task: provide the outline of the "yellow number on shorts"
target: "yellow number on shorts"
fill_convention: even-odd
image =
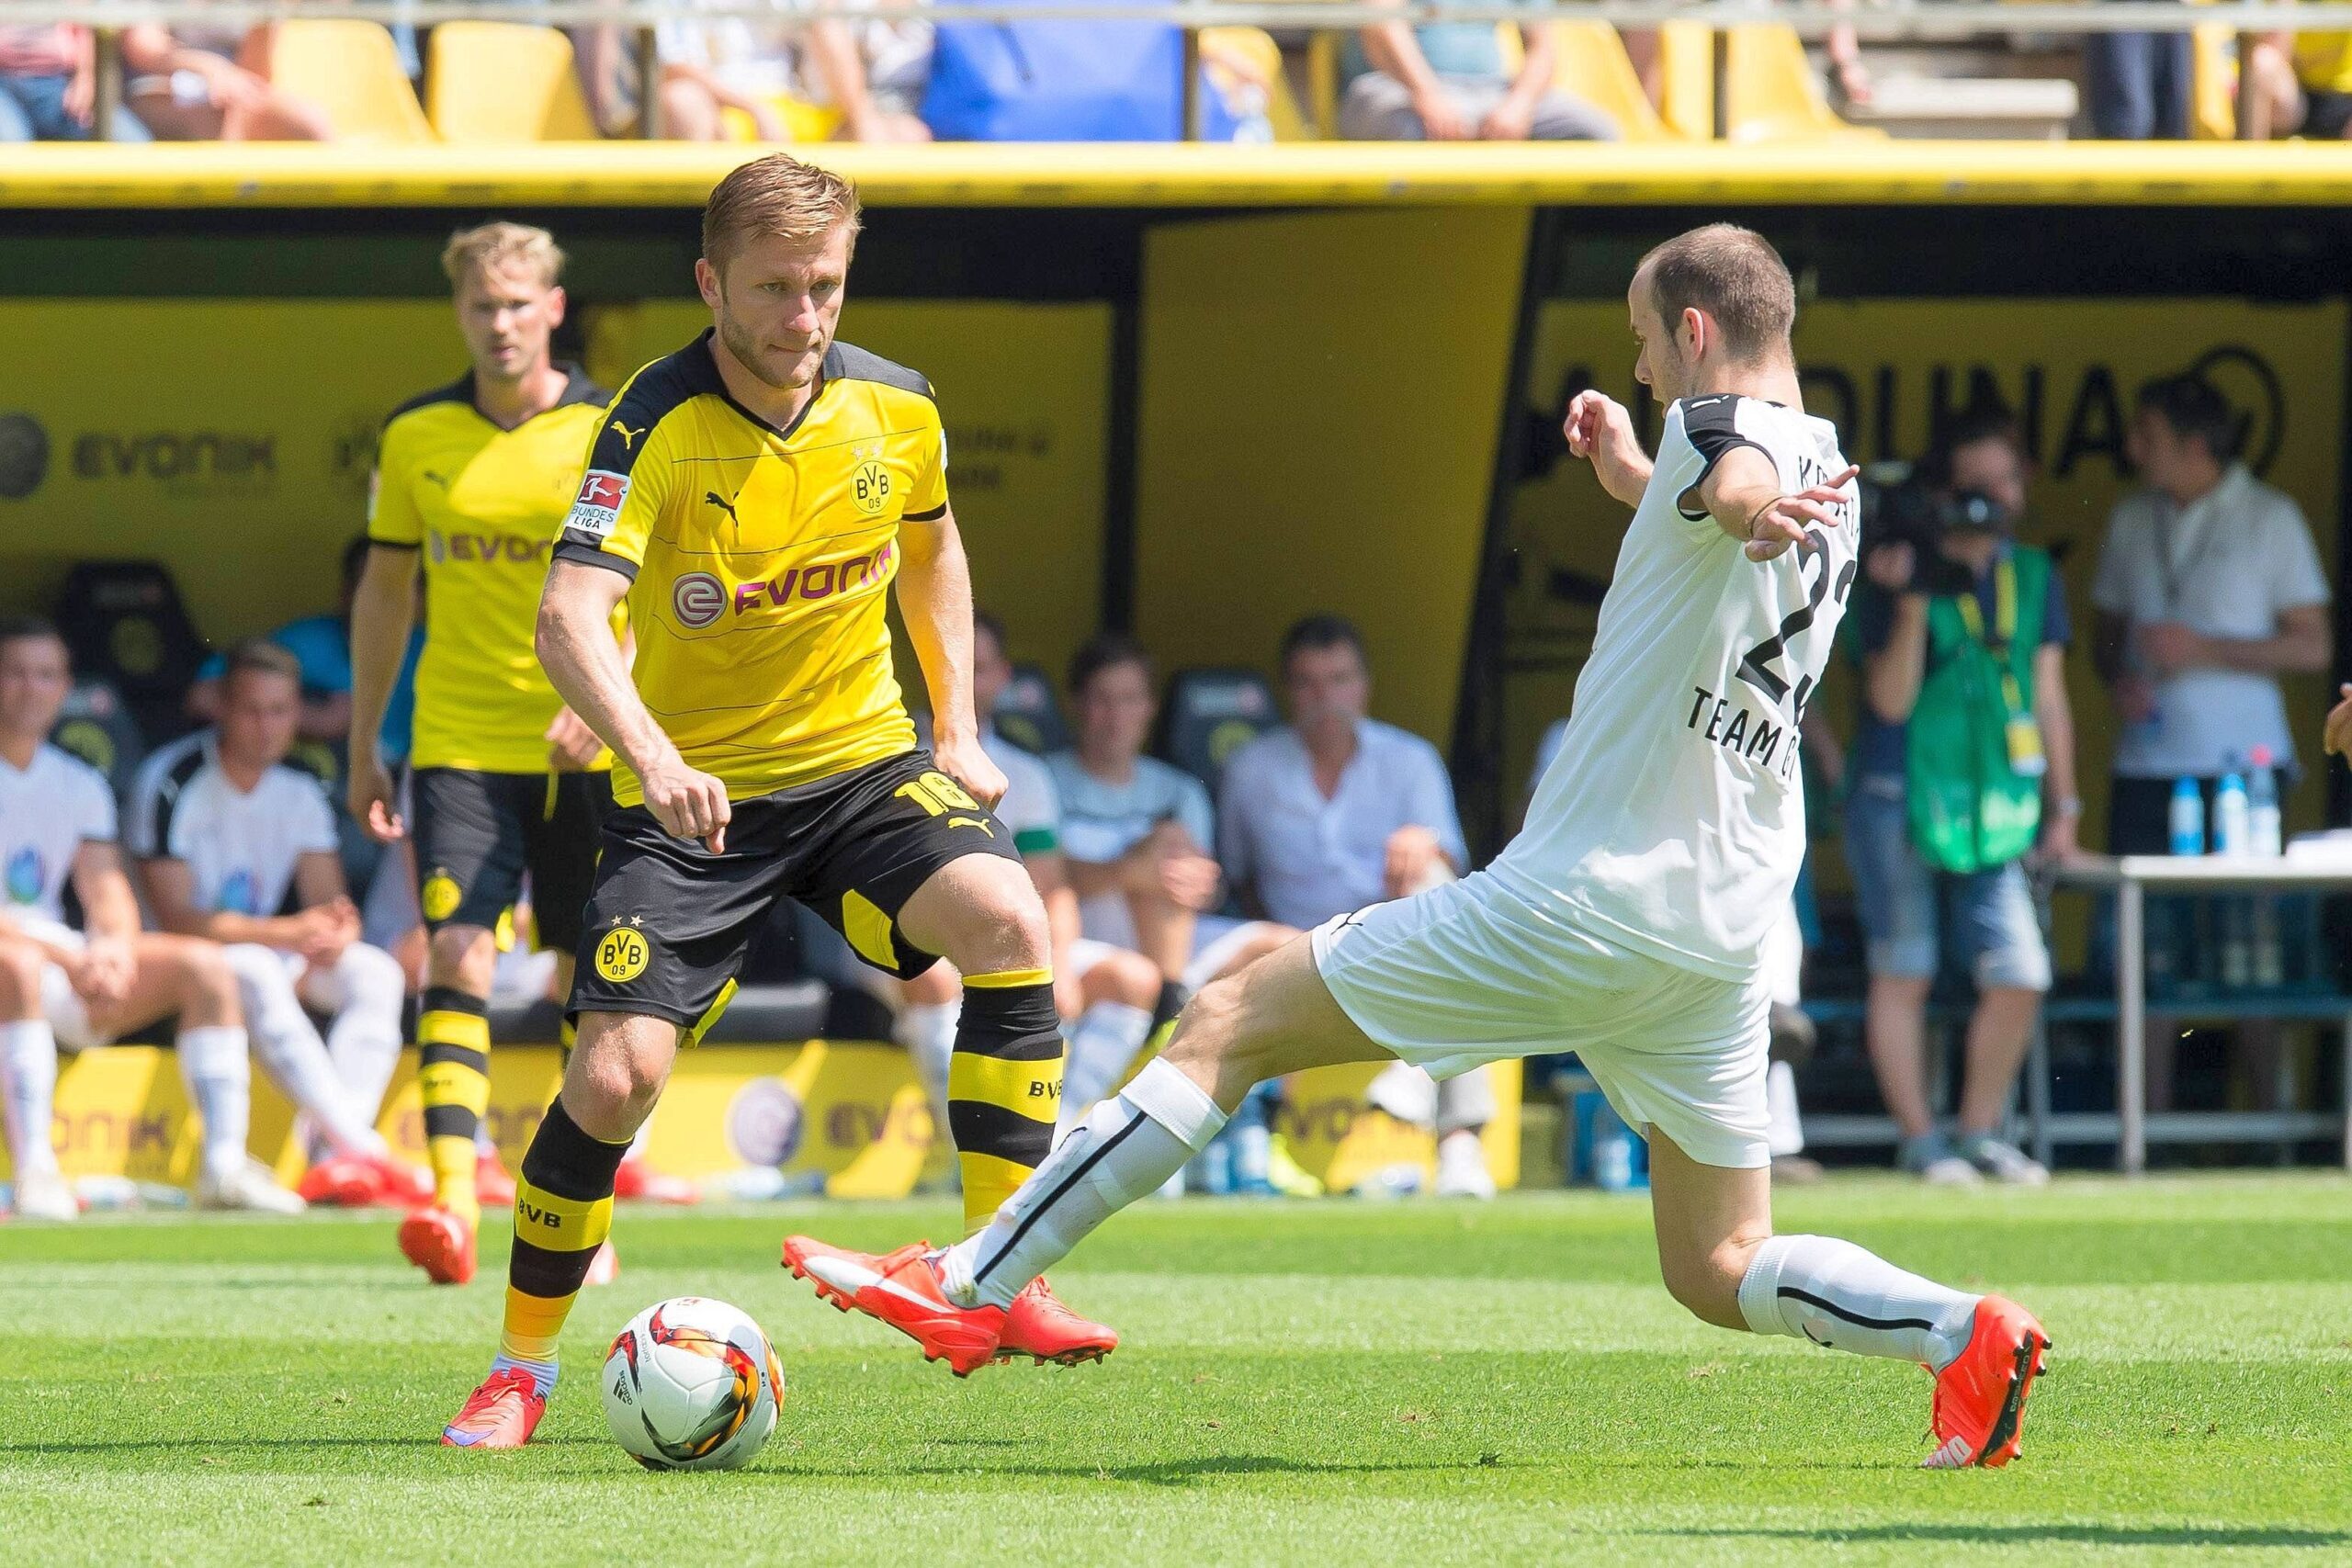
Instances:
[[[943,773],[933,771],[901,784],[894,793],[894,796],[911,800],[932,817],[942,817],[952,811],[978,811],[981,809],[978,804],[961,785]]]

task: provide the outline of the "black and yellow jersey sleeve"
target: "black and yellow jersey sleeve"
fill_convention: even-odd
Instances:
[[[901,523],[938,519],[948,508],[943,425],[931,386],[920,374],[845,344],[830,350],[816,390],[788,428],[769,423],[729,393],[708,335],[638,372],[601,416],[555,557],[605,568],[630,579],[627,604],[639,646],[633,678],[647,708],[690,764],[720,779],[738,800],[833,775],[911,749],[915,738],[894,672],[886,614]],[[616,798],[627,805],[642,797],[625,768],[616,773]]]
[[[413,763],[419,767],[450,767],[496,773],[544,773],[549,765],[546,729],[562,705],[537,660],[533,637],[547,560],[579,488],[579,458],[608,394],[573,370],[557,404],[508,431],[480,412],[470,376],[422,395],[393,412],[379,444],[368,536],[377,545],[420,550],[426,594],[425,641],[417,670]]]

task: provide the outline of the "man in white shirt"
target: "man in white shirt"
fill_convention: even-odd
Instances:
[[[198,1206],[297,1213],[304,1205],[247,1156],[250,1068],[235,981],[216,943],[141,931],[138,905],[118,849],[116,802],[96,771],[46,742],[71,688],[65,645],[49,623],[30,618],[0,619],[0,1075],[5,1075],[7,1140],[15,1174],[15,1213],[20,1216],[69,1221],[78,1211],[51,1142],[59,1050],[97,1047],[167,1016],[177,1014],[176,1056],[185,1087],[201,1123],[201,1153],[195,1191]],[[64,896],[69,880],[82,908],[83,931],[66,923]]]
[[[1345,618],[1328,614],[1306,616],[1289,628],[1282,642],[1279,663],[1291,722],[1246,743],[1229,758],[1221,784],[1218,819],[1219,859],[1244,908],[1301,931],[1378,902],[1404,897],[1461,876],[1469,863],[1449,774],[1437,748],[1419,736],[1369,717],[1370,674],[1361,633]],[[1439,1195],[1487,1199],[1495,1194],[1479,1135],[1496,1110],[1490,1082],[1483,1071],[1446,1078],[1435,1090]],[[1425,1084],[1419,1094],[1397,1099],[1427,1106]]]
[[[2306,519],[2294,499],[2257,479],[2237,457],[2235,412],[2210,382],[2192,373],[2156,379],[2141,388],[2129,438],[2130,455],[2146,487],[2121,500],[2112,513],[2094,582],[2096,668],[2109,685],[2120,725],[2109,814],[2109,849],[2113,854],[2169,852],[2169,804],[2178,779],[2196,779],[2209,814],[2221,774],[2268,767],[2282,799],[2295,773],[2295,751],[2278,680],[2282,674],[2324,672],[2331,663],[2330,591]],[[2152,1015],[2148,1030],[2150,1105],[2161,1111],[2170,1105],[2175,1021]],[[2150,944],[2161,952],[2180,951],[2193,898],[2152,899],[2148,912]],[[2255,1025],[2257,1049],[2276,1049],[2276,1030]]]
[[[1644,259],[1628,291],[1638,377],[1667,404],[1657,459],[1642,451],[1629,412],[1596,391],[1580,393],[1567,411],[1568,446],[1634,513],[1577,690],[1566,743],[1540,787],[1525,830],[1484,871],[1333,921],[1199,995],[1163,1055],[1076,1127],[981,1233],[951,1248],[865,1255],[796,1237],[787,1243],[827,1298],[888,1323],[963,1373],[993,1357],[1008,1303],[1027,1280],[1206,1146],[1256,1082],[1319,1065],[1407,1060],[1449,1075],[1483,1062],[1572,1049],[1651,1149],[1653,1213],[1663,1278],[1672,1294],[1703,1321],[1927,1366],[1936,1377],[1929,1468],[2005,1464],[2017,1453],[2023,1407],[2049,1339],[2022,1306],[1937,1285],[1832,1237],[1773,1234],[1763,1100],[1770,983],[1758,950],[1787,903],[1805,845],[1797,731],[1858,572],[1859,503],[1832,425],[1804,414],[1791,344],[1795,288],[1778,254],[1754,232],[1717,224],[1669,240]]]
[[[258,637],[232,649],[221,677],[219,724],[160,749],[143,764],[132,793],[132,844],[150,904],[164,929],[223,943],[257,1054],[272,1077],[311,1122],[317,1149],[300,1190],[307,1201],[351,1205],[430,1195],[422,1171],[396,1162],[373,1124],[401,1048],[405,975],[390,954],[359,941],[359,915],[345,886],[333,810],[315,777],[285,765],[301,713],[301,671],[294,654]],[[306,1007],[333,1016],[322,1042]]]

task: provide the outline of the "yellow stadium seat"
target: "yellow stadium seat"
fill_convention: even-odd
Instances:
[[[1267,115],[1276,141],[1296,141],[1313,139],[1315,134],[1292,90],[1278,45],[1266,30],[1251,27],[1230,26],[1204,28],[1200,34],[1201,47],[1209,62],[1212,81],[1221,77],[1214,55],[1219,53],[1247,61],[1267,85]]]
[[[1884,131],[1848,125],[1832,110],[1796,31],[1786,24],[1747,24],[1727,28],[1725,137],[1730,141],[1797,140],[1884,140]]]
[[[1628,141],[1661,141],[1672,136],[1649,101],[1615,28],[1604,22],[1573,21],[1552,24],[1558,40],[1558,55],[1554,85],[1600,109],[1617,123],[1622,136]]]
[[[345,18],[283,21],[273,29],[268,64],[271,83],[327,106],[337,139],[349,142],[413,143],[432,141],[435,138],[402,68],[390,31],[374,22]]]
[[[2232,28],[2221,24],[2202,24],[2192,30],[2192,90],[2190,103],[2190,130],[2193,140],[2234,140],[2237,135],[2237,69],[2228,51],[2233,39]]]
[[[426,98],[431,124],[444,140],[458,142],[511,142],[598,140],[599,134],[575,72],[572,42],[558,28],[524,24],[472,21],[442,23],[432,29]]]
[[[1686,141],[1712,141],[1715,135],[1715,105],[1713,31],[1703,23],[1671,20],[1658,28],[1659,72],[1661,79],[1660,118],[1668,130]]]
[[[830,141],[839,129],[842,118],[838,109],[810,103],[786,95],[778,95],[770,100],[789,141],[797,143]],[[729,106],[720,112],[727,141],[752,142],[759,139],[756,126],[749,114]]]

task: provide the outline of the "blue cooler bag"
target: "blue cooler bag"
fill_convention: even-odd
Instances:
[[[1182,47],[1179,28],[1151,22],[1043,20],[1013,23],[944,22],[937,26],[935,50],[922,117],[941,140],[1002,141],[1166,141],[1182,139],[1181,90]],[[1238,123],[1204,74],[1200,85],[1203,140],[1232,141]]]

